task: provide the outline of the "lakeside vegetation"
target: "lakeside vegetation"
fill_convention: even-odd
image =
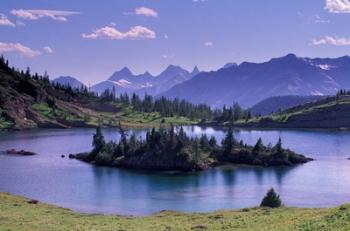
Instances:
[[[306,209],[308,208],[289,208],[285,207],[275,208],[251,208],[229,211],[217,211],[209,213],[185,213],[170,211],[165,211],[149,216],[139,217],[104,215],[80,214],[70,210],[46,204],[40,202],[36,203],[29,199],[11,195],[4,193],[0,193],[0,230],[28,230],[37,231],[45,230],[49,231],[64,230],[133,230],[137,231],[170,230],[210,230],[214,231],[223,230],[230,230],[289,231],[299,230],[304,231],[318,230],[323,231],[344,231],[350,229],[350,204],[344,205],[334,208]]]
[[[198,171],[225,164],[241,164],[267,166],[277,166],[301,164],[310,161],[311,159],[287,149],[283,149],[281,138],[273,147],[272,145],[264,146],[261,137],[253,147],[235,139],[231,126],[227,132],[226,136],[222,141],[220,146],[214,136],[208,138],[204,133],[200,138],[188,136],[182,127],[176,130],[173,126],[169,129],[165,129],[161,126],[158,130],[154,128],[146,133],[146,139],[138,138],[133,132],[129,138],[124,130],[120,125],[119,129],[121,136],[119,142],[110,141],[106,143],[100,127],[97,127],[96,132],[93,137],[93,150],[88,153],[83,153],[69,156],[92,164],[104,166],[141,169],[160,170]]]

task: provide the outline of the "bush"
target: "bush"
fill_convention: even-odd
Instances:
[[[280,201],[280,196],[275,192],[273,188],[271,188],[267,193],[263,199],[260,205],[260,207],[266,207],[277,208],[281,206],[282,204],[281,199]]]

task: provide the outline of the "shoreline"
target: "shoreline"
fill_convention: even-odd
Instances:
[[[253,209],[263,209],[257,204],[256,206],[248,207],[241,207],[228,209],[222,208],[224,209],[215,209],[208,211],[186,211],[166,209],[162,209],[158,211],[142,214],[142,215],[112,212],[93,212],[93,210],[88,211],[88,210],[84,211],[83,209],[78,209],[66,207],[64,205],[60,205],[53,203],[42,201],[39,199],[5,191],[0,191],[0,197],[7,196],[21,199],[30,204],[39,204],[53,207],[66,210],[74,213],[80,215],[85,215],[90,216],[88,215],[107,216],[113,216],[129,218],[142,218],[156,216],[162,213],[169,212],[179,213],[184,214],[206,214],[206,215],[219,212],[236,212]],[[262,207],[265,209],[276,210],[280,208],[289,209],[297,209],[314,210],[319,209],[323,210],[328,209],[333,209],[343,205],[348,205],[348,203],[350,207],[350,202],[346,202],[336,205],[315,207],[293,206],[286,206],[282,205],[281,207],[277,208]]]
[[[29,230],[33,231],[50,230],[137,230],[143,231],[164,230],[252,230],[286,231],[303,230],[349,230],[350,226],[350,221],[348,218],[350,214],[350,204],[344,204],[340,206],[329,208],[308,208],[286,207],[275,208],[257,207],[229,210],[219,210],[211,212],[190,212],[164,211],[145,216],[116,215],[74,212],[73,210],[24,197],[0,192],[0,230]]]
[[[316,127],[312,128],[304,127],[306,128],[300,127],[270,127],[248,126],[242,126],[233,124],[233,129],[237,130],[245,130],[249,131],[250,130],[267,131],[271,130],[271,131],[275,130],[296,131],[310,131],[331,132],[350,132],[350,128],[318,128]],[[0,129],[0,132],[9,132],[39,130],[58,130],[81,129],[93,129],[99,126],[82,126],[78,127],[49,127],[15,128],[6,128]],[[208,124],[194,123],[192,124],[174,124],[174,126],[198,126],[202,128],[209,128],[224,129],[228,128],[228,125],[222,124]],[[159,124],[151,124],[148,123],[144,124],[132,124],[134,125],[126,124],[122,124],[123,127],[127,129],[150,129]],[[116,125],[112,126],[102,126],[102,128],[109,128],[107,129],[119,128]],[[170,123],[166,123],[162,125],[166,128],[170,127],[171,125]]]
[[[262,130],[260,131],[269,130],[277,130],[296,131],[320,131],[327,132],[325,131],[345,132],[350,132],[350,128],[322,128],[312,127],[314,128],[308,127],[276,127],[266,127],[260,126],[262,127],[256,126],[247,126],[234,124],[232,125],[233,129],[250,130]],[[228,128],[229,125],[212,123],[210,124],[197,124],[194,126],[199,126],[205,128],[211,127],[214,128]]]
[[[171,172],[183,174],[190,173],[199,173],[208,171],[213,170],[217,168],[234,168],[238,167],[261,168],[265,169],[280,168],[292,168],[300,166],[306,164],[310,162],[316,161],[317,160],[312,158],[306,157],[308,162],[289,165],[263,165],[253,164],[241,163],[219,162],[215,162],[208,166],[207,168],[203,169],[186,171],[177,169],[168,169],[170,170],[162,169],[142,168],[132,167],[117,165],[102,165],[87,161],[85,156],[88,156],[89,152],[82,153],[70,154],[67,155],[69,159],[74,160],[80,161],[86,164],[98,167],[105,167],[113,169],[123,169],[133,171],[138,171],[152,173],[162,173]]]

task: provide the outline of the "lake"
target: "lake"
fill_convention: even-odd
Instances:
[[[230,209],[257,206],[268,189],[272,187],[280,194],[284,204],[288,206],[309,207],[327,207],[339,205],[350,201],[350,159],[350,133],[338,131],[284,130],[235,130],[235,137],[253,145],[261,136],[265,144],[274,143],[281,137],[284,146],[317,160],[294,167],[278,167],[270,168],[241,166],[216,168],[208,171],[196,173],[177,173],[171,172],[159,173],[97,167],[75,160],[68,159],[67,154],[81,152],[90,150],[94,129],[69,129],[63,130],[45,129],[8,132],[0,132],[0,151],[13,148],[37,152],[37,156],[18,156],[0,155],[0,191],[13,193],[82,212],[113,214],[146,215],[164,210],[173,210],[191,212],[206,212],[221,209]],[[186,127],[186,131],[192,136],[199,136],[203,133],[214,136],[220,141],[226,134],[221,129],[193,127]],[[106,140],[118,140],[119,136],[117,129],[103,129]],[[136,136],[145,136],[145,130],[135,130]],[[60,158],[63,153],[67,158]]]

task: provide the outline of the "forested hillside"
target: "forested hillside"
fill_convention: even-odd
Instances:
[[[210,108],[204,105],[195,105],[185,101],[181,101],[177,99],[169,100],[162,98],[156,100],[152,97],[147,95],[142,99],[135,95],[130,98],[125,94],[117,97],[113,91],[107,90],[99,96],[92,92],[89,92],[86,86],[82,86],[79,88],[74,88],[69,85],[52,82],[50,82],[48,74],[40,75],[36,73],[32,74],[29,67],[26,71],[21,71],[9,66],[8,61],[1,57],[0,62],[0,129],[17,129],[43,127],[48,128],[87,127],[100,125],[105,126],[116,126],[120,121],[123,125],[132,126],[155,126],[161,123],[186,124],[192,124],[204,120],[212,118],[213,112]]]

